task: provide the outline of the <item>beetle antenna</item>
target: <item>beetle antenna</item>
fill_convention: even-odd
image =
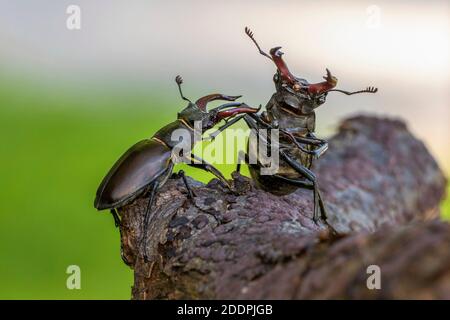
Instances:
[[[254,43],[259,51],[259,53],[268,58],[271,60],[273,60],[272,57],[263,51],[262,50],[257,42],[254,38],[254,34],[249,27],[245,27],[245,32],[248,36]]]
[[[184,97],[183,93],[182,92],[181,85],[183,82],[183,80],[181,76],[179,75],[177,75],[175,79],[176,83],[177,83],[181,98],[186,101],[191,102],[188,98]]]
[[[327,91],[327,92],[334,91],[343,93],[347,95],[350,95],[362,93],[376,93],[378,90],[378,88],[372,87],[368,87],[364,90],[361,90],[353,92],[346,91],[338,89],[332,89]]]

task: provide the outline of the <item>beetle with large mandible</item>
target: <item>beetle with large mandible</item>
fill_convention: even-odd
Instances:
[[[231,96],[220,94],[210,94],[199,99],[194,103],[184,97],[181,88],[182,78],[177,75],[176,80],[182,99],[188,101],[188,106],[178,113],[178,119],[162,128],[149,139],[142,140],[134,145],[124,153],[108,172],[98,188],[94,205],[99,210],[110,209],[117,227],[121,224],[116,210],[130,203],[138,197],[149,194],[149,200],[146,208],[144,222],[143,239],[146,238],[147,229],[150,222],[150,212],[155,196],[156,191],[163,186],[172,173],[174,165],[173,156],[180,156],[172,153],[174,148],[180,144],[179,140],[174,141],[171,134],[180,129],[189,133],[189,151],[193,148],[195,141],[194,136],[196,123],[200,123],[202,132],[213,127],[222,120],[234,117],[239,114],[252,113],[258,112],[259,109],[250,108],[243,103],[235,102],[227,103],[207,111],[206,107],[209,102],[216,100],[234,101],[242,96]],[[183,157],[188,158],[186,163],[191,166],[205,170],[213,174],[226,186],[231,189],[230,185],[218,169],[192,153]],[[193,194],[182,171],[178,172],[182,178],[188,191],[188,197],[192,198]]]
[[[314,159],[319,158],[328,148],[327,141],[316,137],[314,132],[316,119],[314,110],[325,102],[328,93],[335,91],[350,95],[361,93],[376,93],[378,88],[370,87],[363,90],[352,92],[336,89],[337,80],[327,68],[324,82],[310,83],[306,80],[295,76],[290,72],[282,57],[281,47],[273,47],[268,54],[262,50],[256,41],[251,30],[246,27],[245,32],[255,44],[260,53],[275,63],[277,71],[273,78],[276,90],[266,106],[266,110],[260,114],[254,114],[242,115],[248,126],[256,131],[263,129],[277,129],[281,132],[280,139],[277,143],[280,159],[279,168],[275,174],[269,175],[260,174],[263,165],[259,160],[258,143],[248,144],[246,152],[239,157],[248,164],[250,173],[256,184],[260,188],[277,195],[287,195],[300,188],[313,189],[314,201],[313,219],[316,223],[320,216],[327,224],[327,217],[325,205],[320,192],[316,176],[310,169]],[[233,122],[229,122],[212,134],[212,139]],[[258,159],[257,163],[250,163],[249,159]],[[264,144],[275,143],[268,140]],[[237,169],[239,172],[240,164]]]

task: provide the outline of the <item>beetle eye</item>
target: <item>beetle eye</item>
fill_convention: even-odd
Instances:
[[[279,78],[277,73],[275,73],[273,79],[273,80],[275,83],[279,81]]]
[[[293,88],[294,91],[300,91],[301,87],[298,83],[295,83],[292,88]]]

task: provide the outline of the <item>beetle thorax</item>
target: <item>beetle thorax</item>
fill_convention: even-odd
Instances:
[[[271,121],[276,120],[278,123],[279,128],[288,129],[295,133],[303,135],[309,132],[314,132],[315,128],[315,115],[314,108],[309,104],[309,100],[296,97],[297,96],[275,93],[266,106],[267,114]]]
[[[192,103],[190,103],[187,107],[178,113],[178,120],[185,122],[190,128],[198,127],[199,122],[201,125],[201,129],[205,130],[207,125],[209,124],[210,120],[211,117],[209,113],[202,110]]]

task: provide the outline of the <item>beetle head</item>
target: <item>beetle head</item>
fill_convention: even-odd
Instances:
[[[258,108],[250,108],[247,104],[243,103],[227,103],[212,109],[208,112],[208,118],[203,123],[203,130],[207,130],[213,127],[217,124],[222,120],[227,121],[228,118],[231,118],[237,115],[247,113],[256,113],[260,110],[261,106]]]
[[[277,92],[294,100],[309,101],[311,105],[315,107],[325,102],[327,92],[335,87],[337,83],[337,78],[331,75],[331,73],[327,68],[327,74],[324,78],[326,81],[314,84],[310,84],[307,80],[297,77],[291,73],[286,63],[283,59],[283,53],[280,49],[282,47],[275,47],[270,50],[268,54],[262,51],[255,39],[252,31],[246,27],[245,32],[255,44],[261,54],[273,61],[277,68],[277,72],[274,76],[274,80]]]
[[[234,102],[221,105],[208,111],[206,109],[208,102],[216,100],[234,101],[242,96],[231,96],[220,94],[210,94],[199,99],[194,103],[190,102],[187,107],[178,113],[178,118],[188,123],[191,127],[195,127],[195,122],[200,121],[202,125],[202,130],[207,130],[213,127],[222,120],[244,113],[255,113],[259,111],[258,109],[248,107],[246,104]]]
[[[274,47],[270,52],[272,59],[277,67],[277,72],[274,76],[274,80],[277,91],[291,94],[303,99],[308,98],[325,102],[324,98],[325,98],[327,92],[336,86],[338,79],[332,75],[330,71],[326,68],[326,76],[323,77],[325,81],[318,83],[310,84],[307,80],[294,76],[289,70],[285,62],[282,58],[283,52],[280,51],[281,47]]]
[[[187,106],[182,110],[178,113],[177,118],[184,121],[193,126],[194,122],[197,121],[202,121],[202,120],[207,114],[207,112],[205,112],[199,108],[198,107],[195,103],[191,102],[189,102]]]
[[[231,96],[218,93],[207,95],[198,99],[195,103],[191,102],[188,98],[184,97],[181,87],[183,80],[181,76],[177,75],[175,79],[182,99],[189,102],[187,107],[178,113],[178,119],[183,120],[192,127],[194,127],[196,121],[201,121],[203,130],[210,128],[220,121],[222,119],[231,116],[232,111],[229,116],[227,113],[231,110],[223,111],[221,114],[220,110],[242,104],[241,103],[237,104],[223,105],[208,112],[207,109],[207,103],[217,100],[234,101],[242,96]],[[234,111],[238,113],[246,112],[242,109],[240,112]]]

